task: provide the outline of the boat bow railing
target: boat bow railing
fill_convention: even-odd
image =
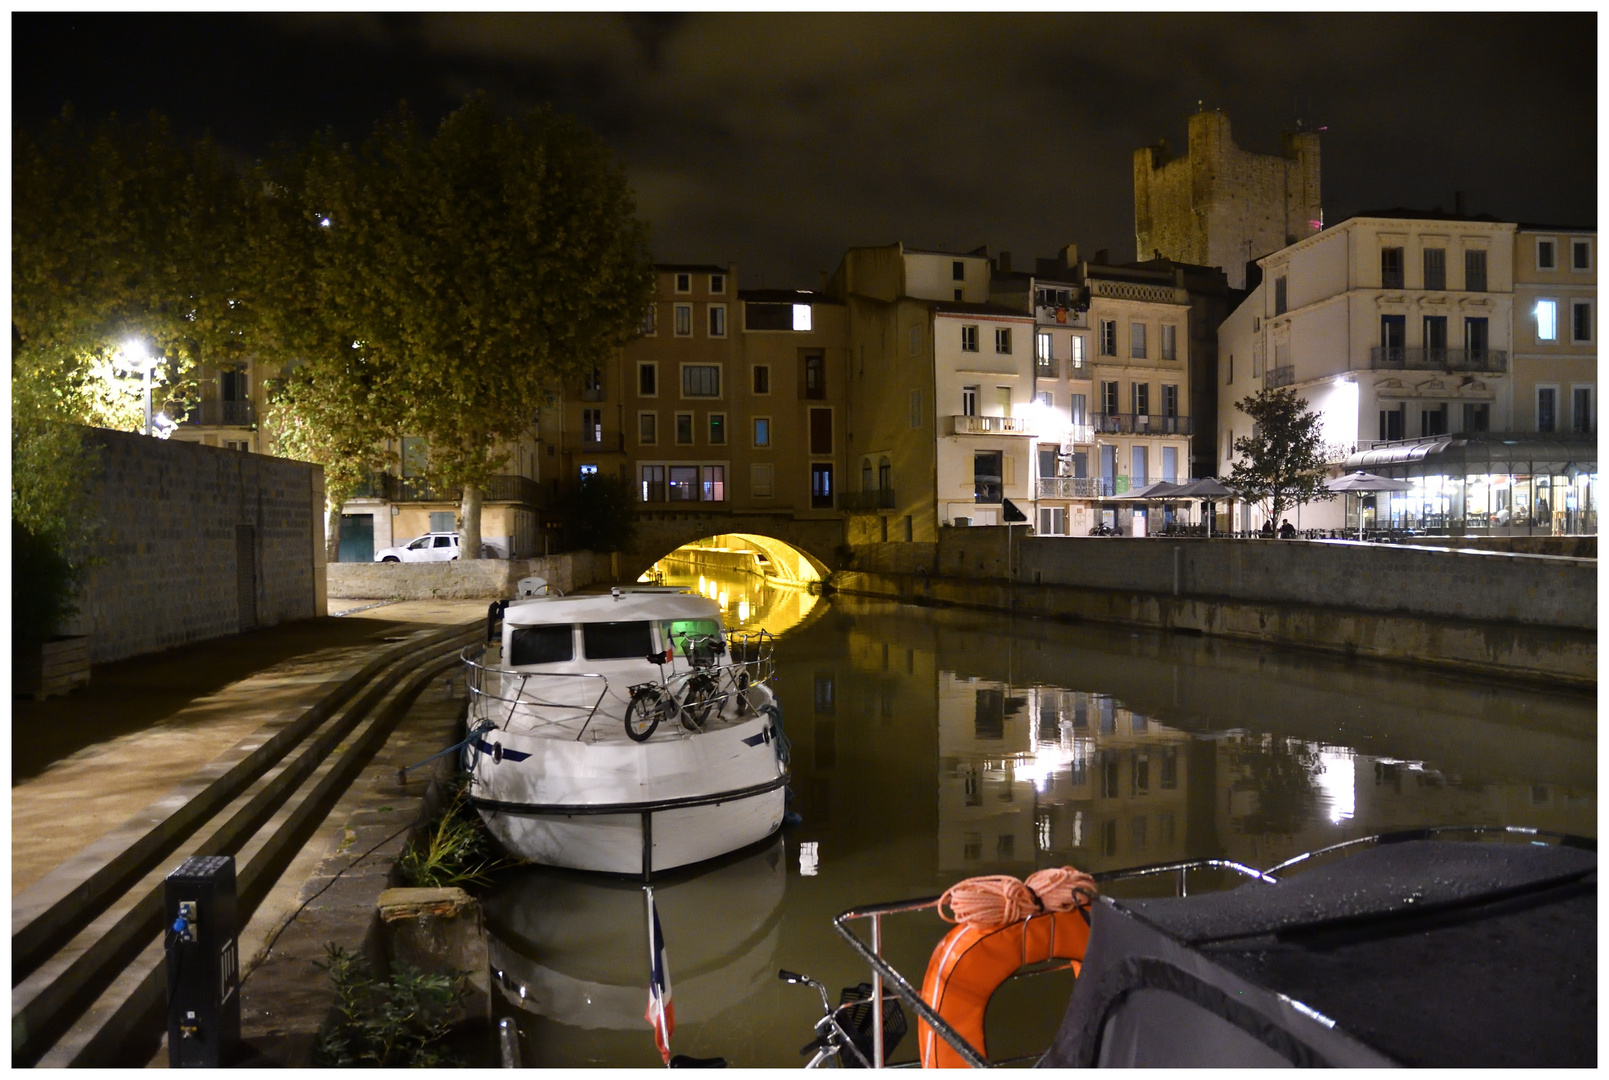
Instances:
[[[598,673],[538,673],[482,664],[486,646],[478,645],[465,648],[460,655],[466,669],[466,682],[470,697],[470,716],[491,720],[498,729],[505,730],[517,715],[527,718],[536,726],[564,726],[579,723],[578,741],[584,734],[609,691],[608,678]],[[513,696],[508,696],[511,683]]]

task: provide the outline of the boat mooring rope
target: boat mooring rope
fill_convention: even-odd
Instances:
[[[937,908],[940,917],[949,922],[986,926],[1003,926],[1044,912],[1073,910],[1076,906],[1087,905],[1098,891],[1092,876],[1069,866],[1039,870],[1023,881],[1009,875],[994,875],[969,878],[955,884],[941,896]]]

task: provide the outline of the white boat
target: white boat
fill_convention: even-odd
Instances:
[[[549,596],[498,603],[489,615],[488,644],[464,651],[470,700],[465,764],[472,777],[471,800],[495,837],[510,851],[538,863],[587,870],[648,875],[731,852],[771,835],[782,825],[788,768],[779,707],[771,690],[771,637],[765,634],[725,636],[717,603],[684,590],[616,589],[609,595]]]

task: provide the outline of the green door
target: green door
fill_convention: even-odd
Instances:
[[[341,515],[338,561],[343,563],[356,562],[372,562],[374,557],[373,516],[368,514],[345,514]]]

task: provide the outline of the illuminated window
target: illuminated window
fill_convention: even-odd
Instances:
[[[602,409],[583,409],[582,438],[583,443],[596,445],[602,442]]]
[[[1083,335],[1074,335],[1070,338],[1071,358],[1071,367],[1076,370],[1082,369],[1085,362],[1085,343]]]
[[[792,329],[797,332],[808,332],[812,330],[813,323],[812,316],[812,307],[808,304],[793,304],[792,309]]]
[[[754,417],[753,422],[753,445],[757,448],[765,448],[771,446],[771,421],[769,417]]]
[[[664,465],[643,465],[641,469],[641,501],[646,502],[662,502],[666,501],[665,470]]]
[[[1557,337],[1557,301],[1545,299],[1538,301],[1534,310],[1536,325],[1536,337],[1538,341],[1555,341]]]
[[[1036,359],[1042,363],[1047,364],[1052,358],[1052,335],[1048,332],[1038,332],[1036,336]]]

